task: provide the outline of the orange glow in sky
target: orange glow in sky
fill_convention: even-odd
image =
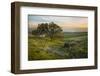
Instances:
[[[57,24],[62,28],[64,32],[87,32],[88,28],[88,18],[86,17],[77,17],[69,16],[71,17],[67,16],[45,16],[39,15],[41,16],[35,15],[29,15],[28,18],[28,24],[29,28],[31,28],[35,29],[36,28],[38,24],[42,23],[46,23],[53,22]]]

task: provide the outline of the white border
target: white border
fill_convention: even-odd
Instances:
[[[81,10],[67,9],[61,9],[49,8],[33,7],[21,7],[20,10],[20,45],[21,43],[20,48],[20,68],[21,70],[30,69],[36,69],[51,68],[67,67],[83,66],[89,66],[94,65],[94,11]],[[28,61],[28,17],[27,19],[28,15],[29,14],[44,15],[51,15],[66,16],[79,16],[88,17],[88,58],[86,59],[71,59],[55,60],[50,60],[34,61]]]

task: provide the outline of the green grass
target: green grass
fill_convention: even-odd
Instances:
[[[33,36],[29,36],[28,39],[28,60],[44,60],[59,59],[71,59],[75,58],[73,59],[78,58],[85,58],[89,57],[86,55],[88,55],[87,48],[88,50],[87,45],[87,33],[79,32],[81,33],[64,33],[64,38],[53,38],[52,40],[48,37],[41,38],[39,37]],[[66,43],[74,45],[72,46],[64,47],[65,42]]]

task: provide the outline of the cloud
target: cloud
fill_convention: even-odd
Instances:
[[[76,17],[62,16],[45,16],[39,15],[41,16],[37,15],[29,15],[28,18],[29,23],[29,27],[36,28],[38,24],[43,23],[55,22],[57,24],[65,31],[71,30],[74,31],[72,30],[77,31],[87,31],[88,25],[88,18],[86,17]]]

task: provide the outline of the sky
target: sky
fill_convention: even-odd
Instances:
[[[53,22],[60,26],[64,32],[87,32],[88,28],[88,18],[86,17],[82,17],[68,16],[47,16],[43,15],[45,16],[41,15],[28,15],[28,27],[33,29],[37,28],[37,25],[43,23],[48,23]]]

